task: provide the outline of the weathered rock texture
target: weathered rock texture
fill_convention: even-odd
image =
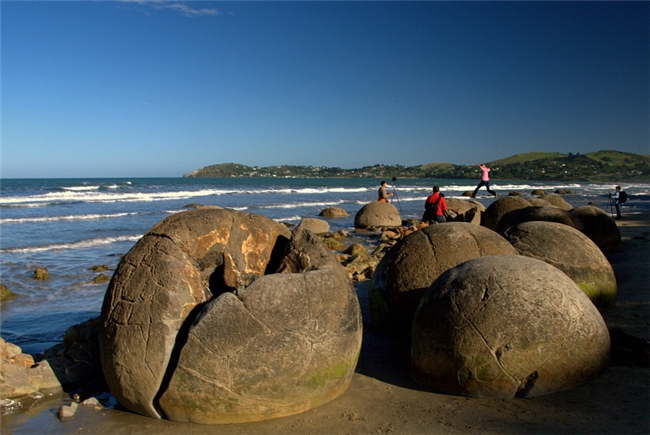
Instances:
[[[371,321],[375,325],[385,329],[393,329],[399,332],[410,331],[412,319],[419,302],[427,288],[445,271],[467,260],[481,256],[505,254],[510,255],[517,255],[516,250],[500,235],[479,225],[459,222],[451,222],[426,227],[405,237],[389,250],[379,263],[373,276],[369,297]]]
[[[599,309],[609,308],[615,304],[617,291],[617,285],[614,272],[609,262],[600,249],[587,236],[575,229],[568,226],[554,222],[526,222],[511,227],[505,231],[504,236],[517,250],[519,254],[538,259],[554,266],[568,275]]]
[[[347,275],[334,256],[311,231],[297,227],[292,236],[286,227],[262,216],[217,209],[199,209],[174,215],[153,227],[124,258],[116,270],[104,300],[100,344],[103,369],[112,392],[122,405],[136,412],[153,417],[212,424],[263,420],[301,412],[338,397],[348,386],[358,358],[361,340],[361,321],[359,304]]]
[[[401,225],[401,218],[398,209],[390,203],[386,203],[378,201],[374,201],[367,204],[359,210],[355,216],[354,227],[360,229],[366,229],[372,227],[396,227]]]
[[[582,222],[582,232],[593,241],[599,248],[605,252],[618,248],[621,244],[621,235],[619,229],[611,215],[597,207],[588,205],[577,207],[571,210],[572,215]]]
[[[413,376],[421,383],[439,392],[465,396],[498,398],[533,397],[571,388],[603,372],[609,365],[610,338],[604,321],[596,308],[572,280],[558,269],[539,260],[523,256],[493,256],[470,260],[443,274],[426,293],[416,314],[413,325],[411,362]]]

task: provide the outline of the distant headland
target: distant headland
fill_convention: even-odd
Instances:
[[[491,169],[491,179],[520,180],[595,182],[650,182],[650,156],[611,150],[604,150],[585,154],[575,153],[535,152],[520,154],[486,163]],[[447,179],[473,179],[477,177],[478,169],[476,165],[458,165],[450,163],[430,163],[416,166],[386,165],[379,164],[352,169],[343,169],[339,167],[281,165],[265,167],[252,167],[235,163],[225,163],[207,166],[184,175],[185,178],[259,177],[264,178],[424,178]]]

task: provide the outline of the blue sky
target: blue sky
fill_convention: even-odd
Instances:
[[[6,1],[0,2],[2,36],[2,178],[177,176],[208,165],[233,162],[254,166],[289,164],[351,168],[381,163],[411,166],[433,162],[476,164],[524,152],[547,151],[582,153],[607,149],[650,154],[649,2],[310,2]]]

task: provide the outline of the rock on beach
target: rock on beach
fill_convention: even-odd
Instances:
[[[164,416],[172,420],[211,424],[257,421],[299,413],[333,400],[347,389],[355,368],[361,344],[362,323],[359,303],[347,274],[334,255],[311,231],[299,226],[292,233],[283,225],[261,216],[227,210],[202,208],[177,214],[154,226],[121,261],[107,292],[103,307],[100,340],[102,363],[107,382],[118,401],[133,411],[156,418]]]
[[[467,261],[441,275],[427,291],[417,311],[413,324],[411,368],[415,379],[438,392],[463,396],[496,398],[533,397],[568,389],[600,374],[609,367],[610,339],[606,324],[597,309],[571,279],[558,269],[539,260],[523,256],[488,256]]]

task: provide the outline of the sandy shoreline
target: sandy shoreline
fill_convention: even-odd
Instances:
[[[650,432],[650,370],[646,367],[614,366],[597,379],[570,390],[536,398],[504,400],[467,398],[437,394],[425,390],[412,379],[409,373],[407,350],[393,339],[372,328],[367,317],[367,282],[356,285],[364,316],[364,340],[360,358],[351,386],[345,394],[331,403],[298,415],[264,422],[236,425],[205,426],[158,420],[115,409],[97,409],[80,407],[75,420],[60,422],[55,415],[59,406],[69,401],[67,395],[42,401],[24,412],[2,416],[0,430],[2,434],[131,434],[158,435],[183,433],[192,435],[207,434],[334,434],[451,434],[498,433],[529,434],[546,433],[625,434]],[[618,328],[626,333],[646,340],[650,339],[650,214],[628,215],[623,220],[617,221],[622,235],[622,247],[608,256],[616,274],[618,285],[618,294],[616,306],[602,313],[609,328]]]

